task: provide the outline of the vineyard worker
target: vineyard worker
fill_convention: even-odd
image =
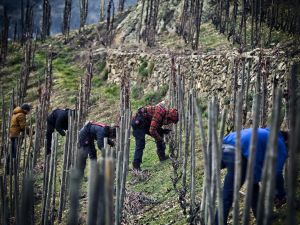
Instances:
[[[26,115],[30,112],[31,108],[30,104],[24,103],[21,107],[17,107],[13,110],[13,114],[11,120],[10,128],[9,130],[11,142],[11,152],[12,158],[16,158],[17,150],[17,146],[18,138],[20,137],[20,133],[25,131],[28,132],[29,130],[26,123]]]
[[[133,134],[136,143],[133,164],[133,169],[140,170],[140,166],[142,162],[143,153],[145,146],[145,135],[147,134],[154,138],[156,143],[157,150],[157,154],[160,161],[168,160],[166,159],[170,158],[165,154],[166,147],[163,138],[164,134],[168,134],[170,130],[166,129],[162,129],[162,126],[178,122],[178,114],[177,110],[173,108],[171,109],[167,109],[162,105],[157,105],[153,106],[148,106],[139,108],[137,113],[133,118],[131,123],[133,130]]]
[[[111,140],[116,138],[116,127],[112,127],[100,122],[96,122],[90,121],[92,122],[89,122],[80,130],[79,135],[80,154],[79,161],[79,169],[83,175],[83,173],[86,165],[86,160],[89,155],[90,160],[95,160],[97,159],[97,155],[95,146],[94,141],[95,140],[97,141],[97,145],[103,154],[104,152],[104,138],[108,138],[108,144],[112,147],[114,146],[114,142]]]
[[[47,155],[51,153],[52,135],[55,129],[60,135],[65,136],[65,131],[68,130],[68,116],[70,109],[66,108],[67,109],[61,109],[57,108],[50,113],[47,118],[47,122],[46,141],[46,151]]]
[[[226,225],[229,212],[233,202],[234,184],[235,151],[236,138],[237,134],[236,132],[233,132],[224,137],[223,141],[222,152],[222,168],[227,168],[227,173],[224,181],[223,194],[224,220],[224,225]],[[254,215],[256,216],[256,210],[259,192],[259,183],[262,178],[262,172],[264,164],[264,159],[266,154],[268,142],[270,134],[270,130],[267,128],[258,128],[257,133],[256,156],[254,164],[254,175],[252,203],[251,207]],[[287,132],[280,131],[278,137],[278,151],[276,169],[275,174],[276,172],[276,189],[275,206],[279,206],[285,203],[286,199],[286,193],[284,187],[283,169],[285,161],[287,157]],[[247,166],[247,162],[249,157],[250,145],[252,132],[253,128],[251,128],[241,130],[241,148],[242,154],[241,187],[245,181]]]

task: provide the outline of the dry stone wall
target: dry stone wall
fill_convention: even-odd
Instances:
[[[120,83],[122,75],[130,77],[131,86],[142,86],[145,92],[156,91],[163,86],[168,85],[172,67],[171,58],[175,57],[175,63],[176,73],[178,73],[186,78],[186,83],[192,82],[194,87],[197,91],[198,97],[204,100],[209,98],[215,96],[225,103],[233,102],[234,96],[234,80],[235,70],[239,78],[237,87],[241,87],[241,79],[244,70],[245,82],[245,86],[249,74],[249,94],[251,97],[254,92],[256,74],[260,71],[262,79],[262,95],[267,106],[265,110],[266,114],[272,107],[272,98],[274,79],[279,86],[286,90],[286,88],[292,62],[299,59],[288,59],[284,50],[277,49],[273,50],[264,50],[256,49],[250,52],[246,52],[241,54],[236,51],[220,52],[214,52],[203,54],[190,55],[178,54],[166,54],[159,52],[121,52],[117,50],[108,50],[106,53],[106,64],[109,69],[108,82],[113,83]],[[146,75],[139,72],[146,62],[148,66]],[[251,112],[251,105],[247,110]]]

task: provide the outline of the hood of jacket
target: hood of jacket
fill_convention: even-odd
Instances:
[[[24,113],[26,114],[22,109],[21,107],[17,107],[13,110],[13,114]]]

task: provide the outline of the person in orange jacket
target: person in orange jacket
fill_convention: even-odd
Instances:
[[[9,131],[9,135],[11,142],[11,152],[12,158],[16,158],[17,152],[17,146],[18,138],[20,137],[20,133],[25,131],[27,129],[26,119],[26,115],[30,112],[31,108],[30,104],[24,103],[21,107],[17,107],[13,110],[13,114],[11,118],[11,122]]]

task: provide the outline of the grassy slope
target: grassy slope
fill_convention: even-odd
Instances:
[[[172,172],[170,162],[159,163],[155,150],[155,144],[151,138],[147,138],[147,144],[144,153],[144,158],[143,169],[149,170],[150,176],[146,181],[140,182],[133,184],[135,178],[130,172],[129,175],[127,185],[128,190],[136,192],[142,192],[146,195],[153,198],[160,203],[156,205],[146,207],[142,213],[135,215],[129,215],[129,224],[186,224],[186,217],[182,213],[177,202],[178,195],[173,191],[171,180]],[[45,44],[39,44],[35,57],[35,67],[31,75],[28,92],[26,101],[36,103],[37,96],[36,85],[39,79],[42,81],[45,62],[45,55],[47,44],[51,43],[55,56],[53,63],[54,87],[51,102],[51,107],[74,107],[75,97],[77,91],[79,78],[84,74],[84,68],[73,59],[81,51],[69,46],[65,46],[59,41],[52,39]],[[92,83],[92,87],[91,100],[92,104],[89,119],[99,120],[106,122],[114,122],[118,106],[119,91],[119,87],[114,85],[107,85],[105,81],[105,70],[102,62],[95,64],[95,74]],[[9,93],[11,89],[15,86],[15,81],[20,71],[22,61],[20,48],[18,46],[10,47],[7,65],[0,72],[0,77],[4,93]],[[211,24],[208,23],[203,25],[200,39],[202,45],[206,46],[207,50],[228,45],[226,38],[215,31]],[[150,102],[153,98],[157,100],[161,98],[161,94],[153,93],[147,93],[139,98],[132,99],[132,106],[134,111],[141,106]],[[197,149],[197,197],[199,200],[201,192],[202,174],[201,156],[200,149]],[[42,170],[37,170],[36,178],[37,192],[40,193],[42,186]],[[62,148],[62,138],[60,138],[60,147],[58,153],[59,162],[61,162],[63,153]],[[81,199],[83,218],[86,211],[86,198]],[[130,157],[132,160],[134,149],[134,138],[132,137]],[[59,163],[57,184],[59,184],[59,177],[61,173],[61,163]],[[87,181],[82,187],[84,193],[86,190]],[[282,224],[281,215],[276,224]],[[177,40],[168,39],[171,45]],[[40,212],[40,204],[36,209],[38,215]]]

